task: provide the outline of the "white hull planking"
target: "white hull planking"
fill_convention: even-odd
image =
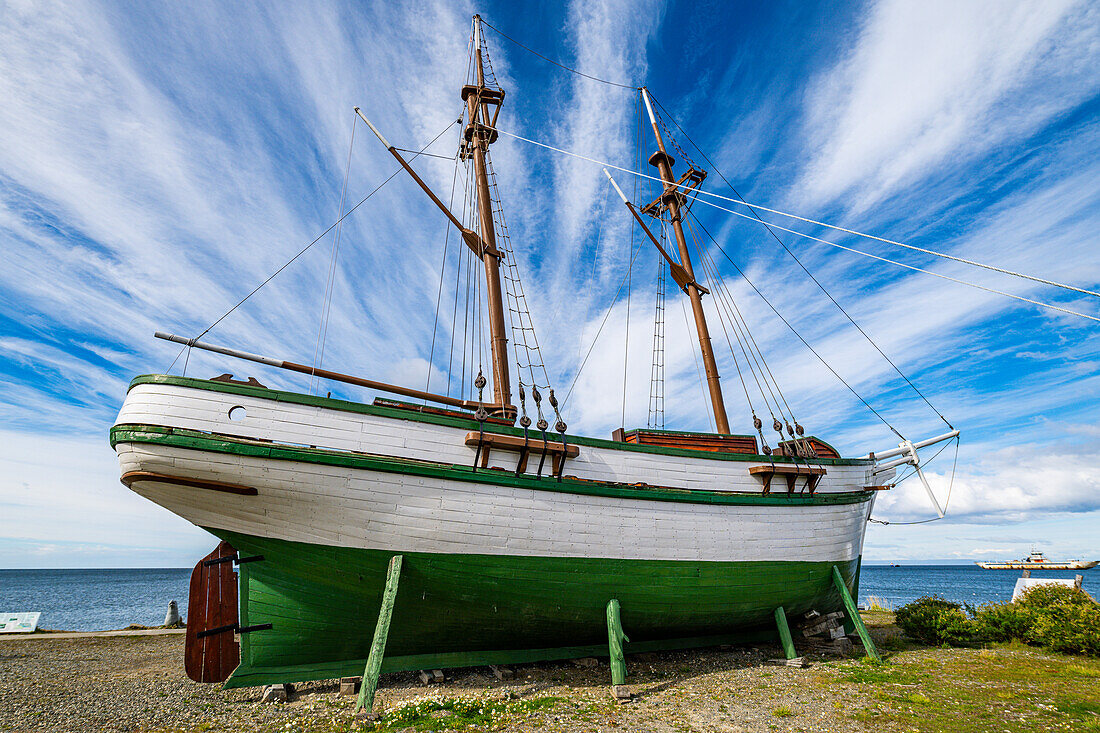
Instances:
[[[740,561],[772,560],[841,562],[858,557],[870,503],[805,506],[756,506],[683,503],[572,494],[217,453],[160,445],[118,444],[121,471],[147,471],[191,478],[240,483],[257,488],[258,496],[245,496],[152,481],[134,481],[133,490],[197,525],[264,537],[335,546],[414,552],[663,560]]]
[[[347,547],[415,552],[664,560],[740,561],[847,561],[861,555],[865,524],[873,502],[809,506],[700,504],[596,496],[510,487],[146,444],[119,443],[117,447],[122,473],[140,471],[255,486],[258,496],[245,496],[152,481],[135,481],[131,489],[197,525],[271,538]],[[463,443],[467,430],[169,385],[138,385],[131,390],[116,424],[160,425],[326,448],[470,465],[475,451]],[[580,457],[567,463],[567,473],[590,479],[714,490],[761,492],[760,480],[748,474],[748,462],[697,459],[581,446]],[[818,491],[856,491],[868,483],[868,466],[829,466]],[[494,450],[491,465],[515,466],[514,454]],[[248,417],[230,421],[229,408],[245,406]]]
[[[281,443],[472,466],[476,449],[464,444],[467,428],[455,428],[408,420],[400,420],[326,408],[170,385],[140,384],[130,390],[115,424],[160,425],[272,441]],[[761,492],[761,480],[748,473],[749,462],[716,460],[581,446],[579,456],[566,462],[566,473],[584,479],[630,484],[642,482],[650,485],[716,491]],[[872,481],[869,465],[829,465],[816,490],[820,493],[857,491],[887,478],[881,474]],[[489,463],[514,472],[519,454],[494,449]],[[239,420],[229,420],[228,413],[234,406],[244,406],[247,416]],[[537,454],[529,463],[527,473],[534,475],[538,466]],[[785,482],[779,477],[775,488],[785,488]],[[802,488],[805,479],[799,477],[796,489]],[[543,474],[549,472],[549,456]]]

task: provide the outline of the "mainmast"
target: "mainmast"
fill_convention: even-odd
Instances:
[[[702,358],[705,368],[717,433],[728,434],[730,430],[722,393],[719,376],[701,299],[701,288],[695,281],[690,255],[682,227],[681,204],[684,196],[680,191],[681,186],[694,173],[700,183],[704,174],[700,171],[689,171],[684,180],[676,181],[672,175],[673,158],[667,153],[657,120],[653,110],[648,91],[643,87],[641,92],[654,133],[658,149],[649,159],[650,164],[658,168],[664,189],[659,201],[669,212],[680,255],[680,263],[689,278],[684,287],[691,301]]]
[[[461,92],[462,100],[467,104],[468,122],[464,132],[464,142],[461,153],[464,157],[473,159],[482,246],[480,256],[484,264],[493,368],[493,385],[494,402],[502,412],[511,402],[507,341],[499,262],[502,255],[497,248],[491,196],[486,163],[487,147],[497,139],[495,124],[504,95],[503,90],[486,88],[481,45],[481,18],[476,14],[473,19],[474,41],[474,64],[477,85],[463,85]],[[490,118],[490,105],[494,109]]]

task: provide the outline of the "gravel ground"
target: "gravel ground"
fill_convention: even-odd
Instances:
[[[610,698],[607,660],[589,668],[566,662],[516,666],[514,679],[499,681],[485,668],[450,671],[445,683],[422,686],[413,673],[383,675],[375,710],[391,713],[386,730],[403,729],[391,715],[410,701],[437,701],[461,697],[499,706],[491,726],[495,730],[618,731],[863,731],[869,729],[851,716],[867,706],[867,696],[851,686],[829,684],[837,675],[836,665],[819,658],[808,669],[768,666],[765,660],[779,655],[778,647],[738,647],[627,656],[630,688],[637,697],[623,705]],[[300,684],[290,703],[261,703],[261,689],[223,690],[217,685],[191,683],[182,672],[183,638],[179,635],[17,640],[0,641],[0,731],[173,731],[339,731],[372,729],[351,717],[354,698],[339,696],[336,682]],[[460,721],[444,710],[431,714],[440,729]]]

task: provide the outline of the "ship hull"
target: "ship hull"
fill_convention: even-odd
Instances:
[[[402,552],[402,569],[382,671],[416,670],[607,655],[606,602],[613,597],[621,601],[623,626],[631,639],[628,652],[777,638],[772,614],[778,605],[794,613],[815,609],[838,610],[842,603],[830,577],[834,563],[849,583],[855,583],[859,559],[843,562],[696,562]],[[214,530],[246,556],[262,555],[265,560],[241,565],[241,625],[272,624],[270,629],[241,635],[241,663],[227,684],[231,687],[361,675],[369,649],[388,564],[393,552],[290,542]]]
[[[527,661],[597,653],[606,642],[605,606],[612,597],[621,601],[623,624],[635,651],[729,641],[757,634],[774,637],[774,609],[781,605],[790,614],[840,609],[842,603],[830,575],[834,565],[855,591],[864,530],[872,502],[867,463],[822,460],[827,472],[816,491],[766,491],[748,468],[767,459],[761,456],[705,456],[696,451],[656,451],[584,439],[561,480],[536,475],[535,462],[518,476],[507,452],[495,451],[487,469],[474,469],[475,450],[464,443],[471,421],[424,420],[299,395],[191,380],[161,378],[132,387],[112,434],[124,481],[135,491],[234,545],[242,557],[263,557],[240,565],[240,625],[268,627],[242,635],[241,660],[230,686],[359,675],[370,644],[389,559],[399,553],[404,558],[384,670]],[[227,416],[236,407],[245,407],[249,418],[235,421]]]

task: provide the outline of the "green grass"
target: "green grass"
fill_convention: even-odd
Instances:
[[[789,706],[780,706],[773,709],[773,714],[777,717],[782,718],[791,717],[795,715]]]
[[[507,716],[524,716],[548,710],[565,701],[563,697],[545,696],[543,697],[517,700],[507,699],[492,700],[472,698],[457,698],[429,699],[400,706],[382,716],[369,730],[390,732],[400,730],[433,731],[458,730],[470,728],[488,729]]]
[[[919,733],[1026,733],[1034,731],[1100,731],[1100,660],[1051,652],[1019,643],[991,644],[982,649],[909,646],[881,664],[850,660],[827,666],[821,683],[828,685],[850,685],[859,690],[870,704],[853,713],[851,717],[879,728],[892,728]],[[880,639],[897,630],[886,619],[877,618],[873,631]]]

